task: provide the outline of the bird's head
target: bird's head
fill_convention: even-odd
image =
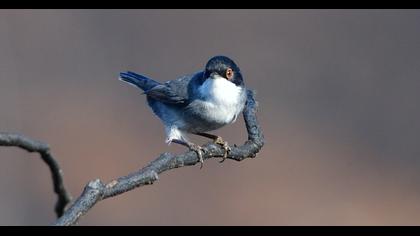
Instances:
[[[241,74],[240,70],[233,60],[225,56],[216,56],[211,58],[210,58],[205,67],[204,75],[204,79],[224,79],[238,86],[244,86],[243,78]]]

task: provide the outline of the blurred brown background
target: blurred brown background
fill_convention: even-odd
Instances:
[[[105,181],[132,172],[145,165],[164,151],[183,152],[185,148],[165,145],[163,128],[159,120],[153,116],[139,91],[117,80],[119,71],[132,70],[162,81],[201,69],[209,57],[219,54],[228,55],[236,61],[243,72],[247,86],[256,90],[260,107],[258,115],[267,141],[258,158],[241,162],[209,160],[201,171],[198,166],[178,169],[162,174],[157,183],[99,203],[80,221],[80,225],[418,225],[420,221],[420,188],[419,127],[420,111],[418,107],[420,80],[420,11],[414,10],[0,10],[0,131],[20,132],[48,143],[63,168],[66,185],[74,196],[78,196],[89,179],[99,178]],[[37,155],[14,148],[0,149],[0,225],[45,225],[55,221],[53,206],[55,202],[49,171]],[[242,144],[246,137],[243,119],[216,132],[232,143]],[[200,143],[208,140],[193,138]]]

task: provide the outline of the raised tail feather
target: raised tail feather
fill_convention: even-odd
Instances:
[[[119,80],[120,80],[129,84],[137,87],[143,90],[143,91],[147,91],[156,86],[161,84],[151,79],[141,75],[137,74],[133,72],[128,71],[126,72],[121,72],[120,75]]]

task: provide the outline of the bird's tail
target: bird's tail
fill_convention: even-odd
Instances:
[[[120,75],[119,80],[120,80],[129,84],[137,87],[145,91],[149,90],[157,85],[161,84],[153,80],[142,75],[137,74],[133,72],[128,71],[126,72],[121,72]]]

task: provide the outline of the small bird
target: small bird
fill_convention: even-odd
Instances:
[[[147,98],[148,104],[156,115],[163,123],[166,134],[166,144],[175,143],[183,145],[196,152],[201,163],[201,168],[203,164],[203,151],[202,147],[194,143],[190,142],[186,136],[187,133],[198,135],[212,139],[217,144],[221,145],[224,150],[224,156],[221,162],[225,160],[230,150],[229,144],[219,136],[207,133],[206,132],[218,129],[228,124],[235,122],[238,116],[244,108],[246,100],[246,90],[241,72],[239,68],[232,59],[225,56],[214,56],[207,61],[204,70],[168,81],[162,84],[145,76],[134,73],[129,71],[120,73],[119,79],[143,90]]]

